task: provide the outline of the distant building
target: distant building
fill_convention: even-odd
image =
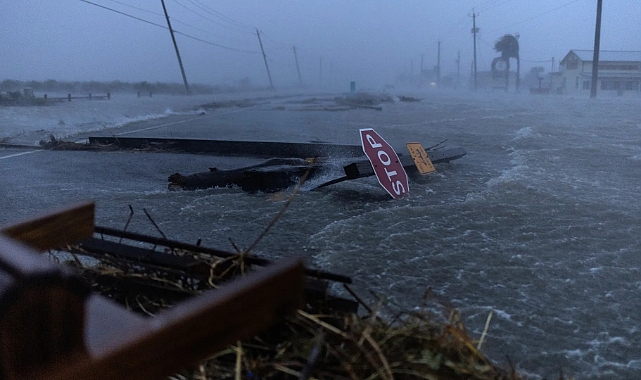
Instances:
[[[641,72],[641,51],[608,51],[600,50],[599,55],[598,78],[597,87],[598,91],[615,95],[636,95],[640,94]],[[553,90],[560,93],[581,95],[590,93],[591,83],[593,54],[593,50],[572,50],[560,61],[558,78],[553,78]]]

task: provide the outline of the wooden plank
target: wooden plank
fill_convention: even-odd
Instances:
[[[0,235],[0,373],[3,379],[13,379],[22,378],[25,373],[36,368],[44,368],[68,360],[71,356],[80,355],[84,352],[84,344],[82,327],[85,313],[84,302],[90,291],[89,287],[79,278],[63,267],[52,263],[49,259],[10,239]]]
[[[0,230],[3,234],[28,246],[35,250],[42,251],[57,248],[83,240],[92,236],[94,228],[94,217],[95,207],[93,202],[86,202],[47,214],[5,227]]]
[[[178,249],[182,249],[198,253],[204,253],[223,258],[231,257],[238,254],[216,249],[185,243],[173,240],[155,237],[131,232],[127,231],[123,231],[107,227],[95,226],[95,232],[97,233],[125,239]],[[305,273],[309,276],[343,283],[351,284],[352,280],[350,277],[325,271],[306,269]],[[263,266],[271,264],[271,261],[254,255],[246,255],[244,259],[247,264],[254,265]]]
[[[209,275],[210,266],[192,257],[184,256],[171,255],[144,248],[132,246],[116,242],[92,238],[83,241],[80,245],[81,249],[77,251],[73,249],[70,251],[80,254],[88,254],[99,259],[104,257],[104,255],[110,255],[128,262],[134,263],[147,264],[175,269],[184,272],[196,272],[205,275]]]
[[[460,147],[454,147],[452,148],[429,151],[427,153],[432,163],[436,164],[437,163],[448,162],[465,156],[466,152],[464,148]],[[347,179],[354,179],[366,177],[374,175],[374,171],[369,160],[366,159],[360,160],[344,167],[344,169]],[[416,167],[410,155],[403,155],[399,157],[404,168],[409,168]]]
[[[75,363],[66,362],[48,371],[31,374],[28,378],[57,380],[70,379],[121,380],[158,379],[176,372],[191,364],[195,363],[239,340],[254,335],[302,305],[302,298],[304,281],[302,260],[298,259],[288,259],[249,275],[220,289],[206,293],[150,320],[147,326],[139,328],[137,332],[124,334],[112,331],[112,340],[101,337],[101,344],[87,343],[91,348],[91,358],[81,358]],[[95,333],[85,337],[98,337]]]
[[[112,145],[117,146],[123,149],[153,149],[175,151],[190,153],[205,153],[215,155],[271,158],[276,157],[308,158],[313,157],[360,157],[364,155],[360,145],[351,145],[324,143],[301,143],[258,141],[238,141],[216,140],[184,139],[155,138],[99,137],[93,136],[89,138],[89,144]]]

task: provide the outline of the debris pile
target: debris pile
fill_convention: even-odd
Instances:
[[[380,301],[373,307],[367,304],[347,285],[352,279],[338,274],[307,269],[306,305],[293,317],[260,334],[217,353],[204,362],[181,373],[175,378],[240,379],[322,378],[331,379],[400,379],[409,378],[444,379],[523,379],[513,368],[506,370],[495,365],[477,348],[478,343],[468,336],[457,312],[427,292],[422,308],[411,312],[397,311]],[[152,315],[183,300],[268,264],[268,260],[240,251],[230,253],[176,241],[96,226],[94,237],[64,250],[72,255],[69,264],[77,266],[96,291],[142,314]],[[330,282],[342,283],[349,298],[334,296],[328,291]],[[99,260],[87,266],[88,257]]]
[[[358,92],[360,93],[349,93],[341,96],[330,98],[310,98],[298,101],[287,102],[293,104],[299,104],[304,106],[297,108],[289,108],[293,111],[346,111],[358,109],[366,109],[382,111],[382,104],[387,103],[393,103],[397,101],[406,102],[417,102],[423,99],[406,96],[396,97],[386,92],[378,93]],[[274,110],[285,110],[285,107],[275,107]]]

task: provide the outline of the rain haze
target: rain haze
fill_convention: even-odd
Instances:
[[[209,1],[167,0],[166,4],[174,29],[204,42],[180,34],[176,36],[188,80],[206,84],[229,83],[247,76],[257,85],[268,85],[255,28],[264,33],[263,42],[275,83],[281,87],[298,83],[292,47],[296,45],[304,82],[314,85],[319,82],[321,59],[325,76],[332,74],[338,81],[354,80],[370,88],[391,82],[398,73],[418,72],[423,54],[424,68],[433,68],[437,63],[437,44],[441,41],[442,73],[455,72],[457,55],[460,50],[462,73],[469,73],[472,60],[472,9],[478,13],[478,70],[488,70],[494,53],[493,43],[504,34],[519,34],[523,72],[537,64],[550,71],[552,56],[558,61],[571,49],[593,49],[596,3],[590,0],[434,1],[369,2],[361,1]],[[0,4],[3,41],[0,52],[6,59],[0,70],[0,78],[26,80],[99,80],[182,82],[168,30],[97,6],[109,8],[164,27],[166,23],[160,1],[142,0],[95,0],[92,4],[76,0],[47,1],[4,1]],[[611,0],[604,6],[601,46],[602,50],[640,50],[641,9],[635,0]]]
[[[0,0],[0,193],[0,226],[89,199],[96,203],[95,226],[166,238],[230,252],[249,247],[254,255],[271,260],[294,256],[335,278],[351,277],[353,290],[372,305],[385,298],[384,317],[402,311],[433,312],[423,307],[427,293],[460,311],[468,335],[494,363],[539,380],[570,376],[580,379],[641,379],[641,184],[641,0],[604,0],[597,82],[591,76],[598,0],[430,0],[418,1],[164,0],[191,90],[186,92],[161,0]],[[380,166],[363,155],[374,129],[391,147],[377,152]],[[136,280],[154,281],[136,255],[125,265]],[[433,158],[435,172],[419,175],[412,153]],[[330,293],[354,305],[353,296],[337,282],[329,282]],[[473,78],[473,21],[476,25],[478,83]],[[407,170],[406,182],[389,182],[402,173],[401,162]],[[271,87],[259,41],[260,36],[273,82]],[[146,257],[166,257],[155,245]],[[438,359],[421,352],[423,366]],[[393,185],[400,183],[406,192],[395,197]],[[93,238],[125,244],[104,234]],[[493,49],[498,41],[510,42],[501,51]],[[137,295],[126,304],[142,307]],[[216,267],[208,261],[200,276]],[[195,289],[171,288],[178,295]],[[393,161],[397,169],[380,173]]]

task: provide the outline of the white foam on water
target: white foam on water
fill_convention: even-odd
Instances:
[[[65,138],[80,133],[97,131],[113,127],[119,127],[132,122],[142,121],[161,118],[176,114],[180,115],[201,114],[205,111],[194,108],[217,98],[213,95],[178,96],[166,95],[157,95],[151,98],[138,98],[134,95],[114,93],[110,100],[89,100],[81,99],[44,106],[10,107],[0,107],[0,138],[8,138],[12,141],[18,141],[22,143],[37,144],[42,138],[51,135],[57,138]]]
[[[532,127],[523,127],[515,132],[515,136],[512,141],[517,141],[527,139],[537,139],[542,137],[543,136],[539,133],[534,131]]]

